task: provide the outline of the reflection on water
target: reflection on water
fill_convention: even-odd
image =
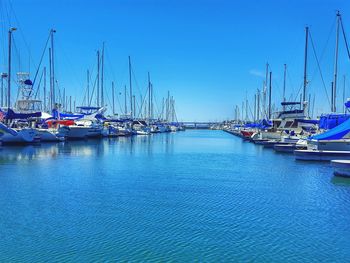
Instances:
[[[331,180],[331,181],[334,185],[345,186],[350,186],[350,178],[343,177],[337,176],[333,176]]]
[[[95,140],[77,141],[21,147],[1,147],[0,153],[0,262],[107,262],[111,261],[130,262],[197,262],[345,262],[350,258],[350,205],[350,188],[348,179],[333,177],[333,168],[327,163],[296,162],[293,155],[276,155],[273,150],[255,146],[229,134],[218,131],[195,131]]]
[[[0,147],[0,165],[9,162],[21,162],[35,160],[55,159],[61,156],[87,157],[90,156],[102,156],[109,153],[109,151],[133,155],[136,154],[151,154],[155,151],[161,151],[165,153],[171,153],[173,150],[174,138],[172,133],[168,133],[164,134],[154,134],[150,136],[142,136],[122,137],[99,139],[95,139],[75,141],[70,141],[54,143],[44,143],[35,145],[19,146],[4,146]]]

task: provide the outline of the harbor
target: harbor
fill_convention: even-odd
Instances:
[[[320,2],[286,1],[277,5],[273,0],[226,1],[121,1],[30,1],[2,0],[0,6],[0,262],[294,262],[350,262],[350,256],[350,66],[350,4],[344,0]]]
[[[350,214],[349,205],[349,181],[332,176],[332,167],[327,163],[311,163],[295,162],[292,155],[276,155],[273,151],[261,148],[222,131],[210,130],[189,130],[179,133],[164,133],[147,136],[121,137],[112,139],[62,142],[39,146],[3,147],[0,151],[1,174],[0,179],[0,198],[2,208],[0,212],[2,238],[0,252],[0,261],[43,261],[49,259],[55,261],[90,261],[116,258],[121,261],[132,259],[136,261],[191,261],[195,259],[204,259],[208,261],[250,261],[253,257],[257,261],[269,261],[290,262],[303,261],[316,262],[326,258],[330,261],[340,262],[349,257],[348,242],[350,230],[347,220]]]

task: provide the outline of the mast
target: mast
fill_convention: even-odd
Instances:
[[[272,90],[272,72],[270,72],[269,85],[269,102],[268,115],[269,121],[271,118],[271,106]]]
[[[133,110],[132,111],[134,116],[135,116],[136,110],[136,105],[135,101],[136,103],[135,95],[133,95],[132,99],[133,97]]]
[[[101,106],[104,107],[104,84],[103,86],[104,82],[104,41],[103,44],[102,50],[101,67]]]
[[[51,102],[54,107],[56,101],[55,94],[55,78],[54,61],[54,33],[56,33],[56,30],[52,29],[51,30],[51,65],[52,63],[51,67],[52,75],[51,74],[52,80],[52,102]]]
[[[337,11],[336,17],[337,23],[336,30],[336,34],[335,51],[335,55],[334,70],[333,89],[333,107],[332,111],[335,112],[336,112],[336,100],[337,84],[337,80],[338,62],[339,37],[340,13],[341,12]]]
[[[87,70],[87,106],[90,106],[90,86],[89,88],[90,84],[90,81],[89,70]]]
[[[308,43],[309,31],[309,27],[306,27],[305,30],[305,45],[304,62],[304,73],[303,90],[303,95],[302,99],[303,105],[303,110],[305,110],[306,104],[306,98],[307,80],[307,67],[308,49]]]
[[[346,101],[345,95],[346,81],[346,77],[344,74],[343,79],[343,113],[346,113],[345,101]]]
[[[246,106],[245,104],[246,108],[246,113],[245,120],[248,121],[248,100],[246,95]]]
[[[112,80],[112,111],[114,116],[115,112],[115,99],[114,94],[115,96],[114,91],[114,83]]]
[[[127,115],[127,88],[125,84],[124,89],[124,114]]]
[[[2,73],[1,76],[1,107],[4,107],[4,73]]]
[[[52,91],[52,70],[51,55],[52,51],[51,53],[51,48],[49,48],[49,76],[50,82],[49,99],[49,108],[51,112],[53,108]]]
[[[167,109],[166,116],[167,122],[169,122],[170,116],[169,117],[170,107],[170,92],[168,91],[167,105]]]
[[[263,90],[263,109],[265,117],[267,115],[266,104],[266,97],[267,89],[268,81],[269,69],[269,65],[267,62],[266,65],[265,82]]]
[[[43,90],[44,92],[44,98],[43,103],[44,105],[43,110],[45,111],[47,110],[46,107],[47,106],[46,101],[46,92],[47,94],[46,87],[46,67],[43,68],[44,80]]]
[[[129,55],[128,59],[129,63],[129,80],[130,96],[130,108],[131,112],[130,113],[130,117],[133,118],[133,104],[132,87],[132,74],[131,63],[131,59]]]
[[[259,117],[260,114],[260,92],[261,91],[257,90],[257,119],[259,122],[260,116]]]
[[[256,115],[257,103],[257,94],[254,94],[254,111],[253,120],[255,123],[256,119]]]
[[[151,90],[151,118],[152,120],[154,116],[152,115],[154,114],[153,107],[154,106],[153,103],[153,87],[152,83],[150,84]]]
[[[150,78],[150,74],[148,71],[148,118],[150,122],[151,116],[151,85]]]
[[[16,28],[10,28],[10,30],[8,32],[8,79],[7,96],[7,107],[10,108],[11,106],[11,56],[12,36],[12,32],[16,30]]]
[[[98,49],[97,54],[97,97],[96,106],[99,107],[100,105],[100,52]]]
[[[286,89],[286,74],[287,66],[288,65],[284,64],[284,74],[283,89],[283,102],[286,102],[286,95],[285,97]],[[286,108],[284,104],[283,106],[283,111],[285,111],[285,107]]]

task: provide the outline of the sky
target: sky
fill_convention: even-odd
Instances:
[[[176,101],[176,114],[179,121],[219,121],[234,118],[235,105],[241,106],[246,97],[252,110],[254,103],[254,95],[258,89],[262,89],[265,73],[265,63],[269,63],[272,74],[272,102],[278,106],[282,99],[283,75],[283,65],[287,63],[287,77],[286,86],[288,98],[298,98],[303,79],[305,32],[305,26],[309,26],[315,50],[309,44],[308,67],[308,92],[315,101],[312,111],[316,115],[331,111],[328,101],[333,77],[336,10],[340,10],[346,34],[350,34],[350,1],[346,0],[204,0],[200,1],[170,0],[52,0],[1,0],[0,68],[3,72],[7,72],[7,31],[10,26],[19,28],[14,33],[13,72],[22,71],[30,72],[31,79],[36,72],[50,29],[55,28],[55,62],[56,78],[61,90],[65,88],[66,94],[71,95],[78,105],[83,103],[83,95],[86,91],[86,70],[96,74],[96,52],[105,42],[105,82],[106,104],[111,110],[111,82],[114,81],[118,93],[115,111],[120,112],[123,107],[123,87],[128,84],[128,56],[131,56],[133,72],[134,91],[137,97],[145,94],[147,86],[147,72],[150,72],[156,101],[155,111],[160,111],[162,98],[166,96],[168,90]],[[344,39],[340,36],[339,48],[338,109],[342,111],[343,83],[343,76],[346,75],[345,86],[346,97],[350,97],[350,62],[346,52]],[[48,65],[48,55],[45,53],[43,65]]]

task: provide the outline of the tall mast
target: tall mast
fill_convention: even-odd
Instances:
[[[10,108],[11,106],[11,70],[11,56],[12,36],[12,32],[16,30],[16,28],[10,28],[8,32],[8,79],[7,96],[7,107]]]
[[[55,92],[55,75],[54,58],[54,33],[56,33],[56,30],[52,29],[51,30],[51,61],[52,79],[52,105],[54,106],[56,101]]]
[[[306,98],[307,80],[307,67],[308,49],[308,43],[309,31],[309,27],[306,27],[305,30],[305,45],[304,62],[304,73],[303,90],[303,95],[302,100],[303,106],[303,110],[305,110],[306,104]]]
[[[341,12],[337,11],[336,17],[337,22],[336,31],[336,37],[335,50],[335,54],[334,71],[333,90],[333,112],[336,112],[336,100],[337,84],[337,80],[338,62],[338,55],[339,37],[340,13]]]
[[[246,113],[245,120],[248,121],[248,103],[247,94],[246,97],[246,106],[245,104],[246,108]]]
[[[168,91],[167,105],[167,109],[166,118],[169,123],[170,115],[169,117],[170,109],[170,92]]]
[[[260,114],[260,92],[261,91],[257,90],[257,119],[259,122],[260,116],[259,117]]]
[[[346,113],[345,100],[346,100],[345,95],[346,81],[346,77],[344,74],[343,79],[343,105],[342,103],[343,107],[343,113]]]
[[[102,66],[101,75],[101,106],[104,107],[104,84],[103,86],[104,78],[104,41],[103,44],[102,51],[101,68]]]
[[[269,69],[269,65],[270,64],[266,63],[266,68],[265,83],[263,91],[263,109],[265,117],[267,113],[266,106],[266,97],[267,89],[268,81]]]
[[[253,119],[254,123],[256,120],[256,116],[257,102],[257,94],[254,94],[254,110]]]
[[[90,86],[89,88],[90,84],[90,81],[89,70],[87,70],[87,106],[90,106]]]
[[[150,74],[148,71],[148,118],[150,121],[151,117],[151,85],[150,78]]]
[[[151,82],[151,119],[153,119],[154,118],[153,113],[153,85]]]
[[[98,49],[97,54],[97,97],[96,106],[99,107],[100,105],[100,52]]]
[[[114,90],[114,83],[112,80],[112,108],[113,116],[115,113],[115,105]]]
[[[43,90],[44,88],[43,92],[44,90],[44,96],[43,105],[44,105],[43,109],[44,111],[48,110],[46,108],[47,105],[46,100],[46,92],[47,94],[46,89],[46,67],[43,68],[44,81],[44,85]]]
[[[269,102],[268,115],[269,121],[271,118],[271,106],[272,90],[272,72],[270,72],[269,85]]]
[[[285,97],[286,89],[286,72],[287,66],[288,65],[284,64],[284,74],[283,89],[283,102],[286,102],[286,95]],[[285,105],[283,105],[283,111],[285,111]]]
[[[124,89],[124,114],[127,115],[127,88],[125,84]]]
[[[53,104],[53,100],[52,83],[52,61],[51,63],[52,53],[51,48],[49,48],[49,73],[50,83],[49,100],[49,108],[51,112],[54,106]]]
[[[129,80],[130,96],[130,112],[131,110],[130,115],[132,119],[133,117],[133,103],[132,88],[132,74],[131,63],[131,59],[129,55],[128,59],[129,63]]]
[[[133,116],[135,116],[136,110],[136,102],[135,95],[133,95],[132,99],[133,97],[133,108],[132,113],[133,111]]]

